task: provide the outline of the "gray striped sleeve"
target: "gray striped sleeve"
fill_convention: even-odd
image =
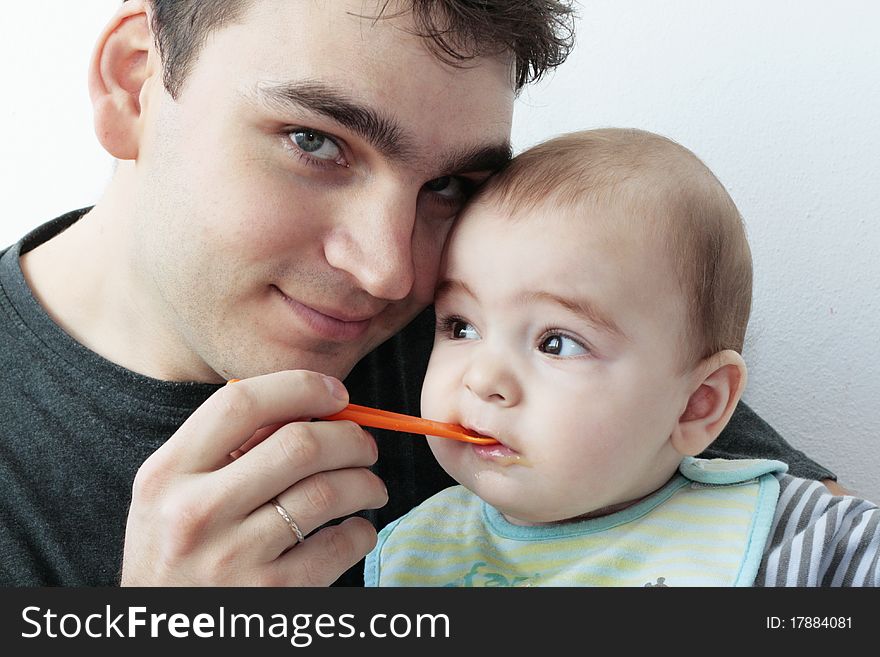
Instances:
[[[787,475],[779,475],[780,495],[764,556],[754,586],[880,586],[880,509],[873,503],[850,496],[834,496],[819,482],[801,479]]]

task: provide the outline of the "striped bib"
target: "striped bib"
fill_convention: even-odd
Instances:
[[[662,488],[649,497],[617,513],[597,518],[540,526],[511,525],[498,511],[459,485],[440,492],[382,530],[376,548],[366,557],[365,584],[371,586],[752,586],[770,530],[780,489],[774,473],[787,471],[785,463],[767,460],[688,459],[684,459],[677,474]]]

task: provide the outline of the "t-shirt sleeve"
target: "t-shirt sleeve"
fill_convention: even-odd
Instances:
[[[790,445],[785,439],[747,405],[740,401],[727,426],[709,448],[699,456],[703,458],[751,459],[756,458],[779,460],[789,465],[789,474],[797,477],[816,480],[828,479],[837,480],[836,475],[829,470]]]
[[[834,496],[819,482],[796,478],[784,474],[777,475],[780,485],[780,493],[769,541],[766,546],[763,560],[755,581],[755,586],[794,587],[818,586],[827,587],[877,587],[880,583],[880,509],[872,502],[849,495]]]

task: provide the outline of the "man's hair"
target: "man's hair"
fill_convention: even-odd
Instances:
[[[379,0],[376,14],[363,17],[378,21],[411,12],[416,30],[439,59],[453,66],[465,66],[473,58],[510,53],[514,59],[516,90],[536,80],[566,59],[574,43],[574,14],[570,1],[558,0]],[[162,60],[164,86],[173,97],[177,97],[187,76],[211,32],[239,20],[256,0],[149,0],[153,8],[151,25]]]
[[[727,348],[741,352],[750,312],[752,291],[752,262],[742,218],[726,189],[702,161],[689,150],[665,137],[635,129],[603,129],[568,134],[545,142],[518,155],[480,190],[473,203],[497,203],[509,214],[549,204],[576,211],[591,202],[597,208],[617,208],[623,211],[610,213],[614,220],[620,219],[624,230],[647,230],[646,235],[666,247],[690,314],[683,349],[689,365]]]

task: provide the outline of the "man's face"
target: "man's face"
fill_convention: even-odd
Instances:
[[[683,371],[682,338],[687,310],[671,265],[657,239],[631,222],[608,219],[606,211],[588,207],[562,210],[547,205],[510,216],[482,200],[468,209],[451,236],[436,298],[437,334],[422,393],[422,412],[427,418],[456,423],[499,440],[501,445],[486,447],[437,438],[428,439],[439,462],[454,478],[496,507],[514,522],[535,523],[559,521],[623,506],[662,486],[681,458],[668,440],[688,402],[692,377]]]
[[[514,96],[509,61],[485,58],[466,68],[450,68],[427,51],[423,40],[409,33],[410,17],[374,21],[358,17],[373,7],[359,1],[303,2],[257,2],[244,19],[210,35],[176,101],[163,90],[157,75],[141,93],[144,131],[137,163],[137,212],[132,255],[148,307],[159,309],[158,335],[175,343],[181,377],[215,380],[289,368],[313,369],[343,378],[360,358],[405,325],[432,297],[440,251],[452,222],[471,186],[483,180],[504,159],[509,137]]]

